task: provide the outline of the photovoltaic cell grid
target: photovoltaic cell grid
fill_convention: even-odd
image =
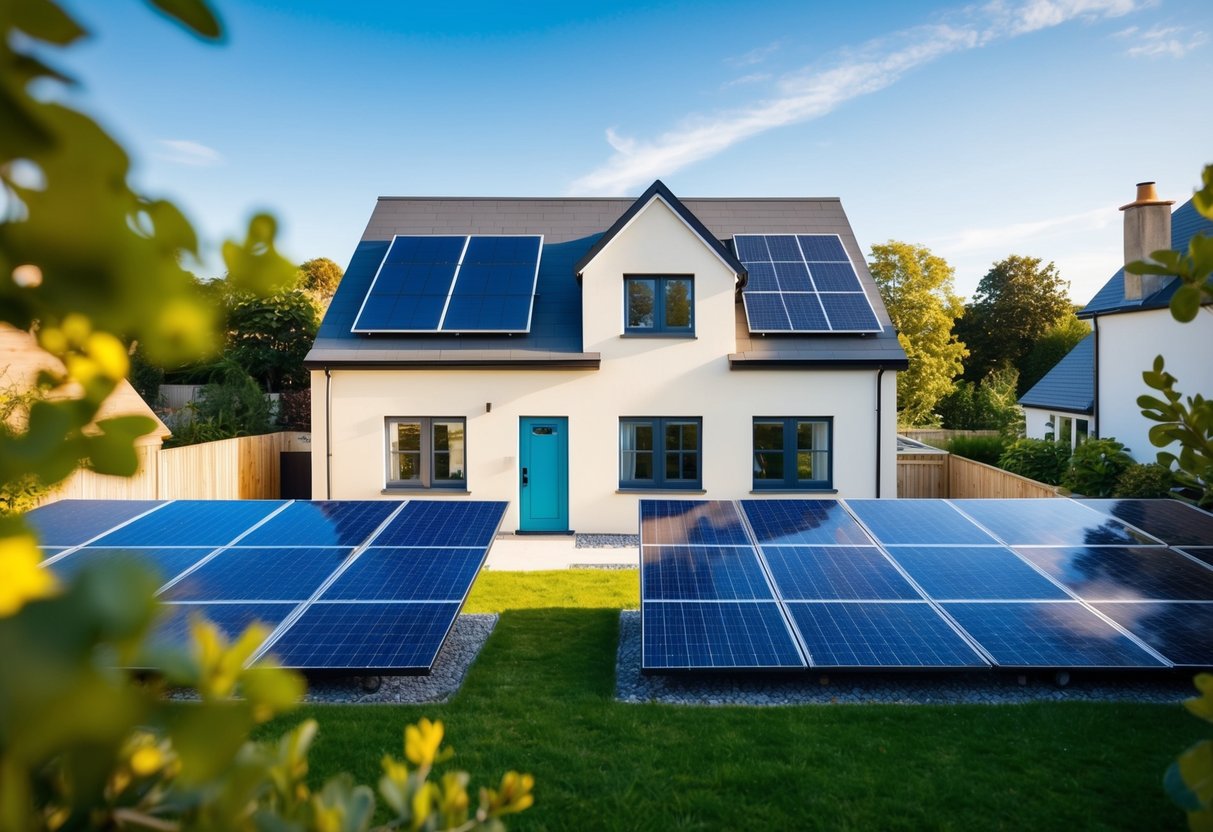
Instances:
[[[529,332],[543,237],[533,235],[404,236],[395,236],[374,278],[352,327],[354,333],[459,332]]]
[[[946,502],[935,500],[905,500],[847,499],[847,506],[862,522],[879,543],[886,545],[984,545],[997,544],[996,540]]]
[[[839,237],[835,235],[734,235],[737,258],[746,266],[748,277],[743,299],[749,330],[756,333],[795,332],[879,332],[883,329]]]
[[[934,669],[985,668],[990,665],[926,602],[898,603],[818,603],[790,601],[786,603],[807,653],[811,667],[864,669],[871,668],[929,668]]]
[[[1159,544],[1157,540],[1129,528],[1116,519],[1069,499],[1039,498],[1035,499],[1003,499],[989,500],[967,499],[950,501],[955,506],[1010,546],[1146,545]]]
[[[780,598],[787,601],[842,600],[920,600],[921,596],[876,547],[763,547],[762,551]]]
[[[735,504],[730,502],[698,500],[640,500],[640,535],[642,545],[670,545],[751,546]]]
[[[59,501],[45,505],[27,514],[25,519],[37,532],[42,545],[71,547],[83,544],[123,523],[162,505],[162,501],[101,501],[72,499]]]
[[[1017,553],[1042,569],[1084,601],[1205,601],[1213,599],[1213,570],[1174,551],[1155,547],[1127,548],[1102,547],[1026,548],[1016,548]]]
[[[775,599],[753,549],[748,547],[664,546],[645,545],[641,555],[642,598],[647,601],[668,600],[700,600]]]
[[[913,547],[903,546],[890,550],[890,555],[933,600],[1067,600],[1071,597],[1062,589],[1007,549],[1000,547]]]
[[[1122,603],[1099,603],[1094,605],[1096,609],[1136,635],[1176,666],[1209,667],[1213,649],[1213,603],[1126,602]]]
[[[167,615],[152,635],[155,649],[185,643],[190,613],[204,614],[231,637],[256,620],[275,631],[259,651],[284,655],[294,668],[408,673],[427,672],[463,603],[504,516],[505,503],[415,501],[404,505],[383,501],[180,501],[132,505],[121,502],[87,504],[75,513],[49,505],[30,514],[34,522],[46,528],[49,540],[97,540],[82,549],[47,547],[48,567],[66,577],[88,564],[114,559],[134,560],[150,566],[167,585],[161,590]],[[401,546],[360,548],[380,529]],[[122,526],[150,507],[155,511]],[[324,636],[314,645],[307,639]]]
[[[1172,546],[1213,546],[1213,514],[1175,500],[1119,499],[1079,500],[1082,505],[1087,506],[1131,525]]]
[[[803,669],[805,664],[791,636],[779,604],[775,602],[677,602],[645,601],[642,606],[642,666],[647,669]]]
[[[871,545],[872,541],[837,500],[742,500],[741,505],[760,546],[775,545]]]

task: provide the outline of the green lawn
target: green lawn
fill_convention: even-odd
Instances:
[[[376,782],[383,752],[401,753],[401,726],[422,716],[444,719],[457,766],[472,772],[474,787],[512,767],[536,775],[536,805],[510,822],[510,829],[957,829],[1179,829],[1185,821],[1161,793],[1160,775],[1178,752],[1208,732],[1179,706],[1068,703],[1009,706],[808,706],[764,709],[625,705],[612,701],[619,608],[637,606],[637,576],[634,571],[570,570],[545,573],[482,573],[466,610],[502,612],[500,621],[454,702],[422,706],[311,706],[289,717],[316,716],[322,728],[311,758],[316,782],[345,769],[367,784]]]

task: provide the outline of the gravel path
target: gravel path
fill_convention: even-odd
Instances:
[[[1042,701],[1113,701],[1159,703],[1177,703],[1196,693],[1189,674],[1116,674],[1075,673],[1067,687],[1055,686],[1052,675],[1025,675],[1026,684],[1020,684],[1019,674],[991,672],[954,673],[862,673],[816,672],[781,675],[722,674],[642,675],[640,611],[622,611],[616,673],[616,699],[620,701],[712,706],[733,705],[766,706],[816,704],[1009,704]]]
[[[575,548],[582,549],[614,549],[627,548],[637,552],[640,544],[639,535],[627,534],[575,534]]]

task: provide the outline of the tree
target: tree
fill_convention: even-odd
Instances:
[[[898,376],[898,396],[899,422],[910,425],[926,424],[934,419],[934,409],[939,400],[954,390],[954,377],[962,372],[966,348],[953,334],[954,323],[963,310],[962,300],[953,292],[954,270],[941,258],[932,254],[927,248],[896,241],[872,247],[869,265],[898,334],[898,338],[909,359],[909,369]]]
[[[343,276],[343,271],[337,263],[328,258],[320,257],[305,261],[299,268],[299,286],[314,302],[320,311],[326,310]]]
[[[957,337],[968,347],[970,355],[965,365],[965,378],[974,382],[983,378],[992,370],[1001,367],[1018,367],[1036,341],[1072,311],[1072,305],[1066,294],[1069,282],[1063,281],[1053,263],[1042,266],[1039,258],[1012,255],[993,265],[980,282],[974,296],[957,325]]]
[[[1040,337],[1020,363],[1020,374],[1017,395],[1022,396],[1038,382],[1081,341],[1091,333],[1090,325],[1079,319],[1071,312]]]
[[[285,388],[295,389],[307,385],[309,377],[302,363],[317,332],[317,310],[309,296],[298,290],[289,290],[266,297],[244,294],[232,296],[227,315],[227,334],[223,357],[240,366],[268,392],[279,392]]]

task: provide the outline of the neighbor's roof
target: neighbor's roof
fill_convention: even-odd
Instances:
[[[1120,268],[1077,315],[1081,318],[1091,317],[1097,314],[1104,314],[1163,308],[1167,307],[1179,284],[1178,280],[1172,280],[1150,296],[1134,301],[1127,301],[1124,296],[1124,269]],[[1178,251],[1187,252],[1191,238],[1198,233],[1213,234],[1213,222],[1202,216],[1196,209],[1193,201],[1189,200],[1172,214],[1172,230],[1171,249]]]
[[[1092,415],[1094,407],[1094,332],[1083,339],[1025,394],[1018,400],[1021,406]]]
[[[581,289],[576,277],[577,266],[609,230],[640,200],[629,198],[494,198],[380,197],[305,362],[310,367],[484,367],[489,366],[598,367],[600,354],[583,352]],[[544,240],[530,332],[504,335],[426,333],[421,335],[357,335],[350,331],[364,297],[394,235],[434,235],[438,234],[543,234]],[[750,334],[739,302],[736,335],[738,352],[729,356],[732,367],[791,366],[906,367],[906,358],[838,198],[686,198],[678,201],[727,254],[724,242],[739,233],[838,233],[884,328],[883,334],[756,336]]]

